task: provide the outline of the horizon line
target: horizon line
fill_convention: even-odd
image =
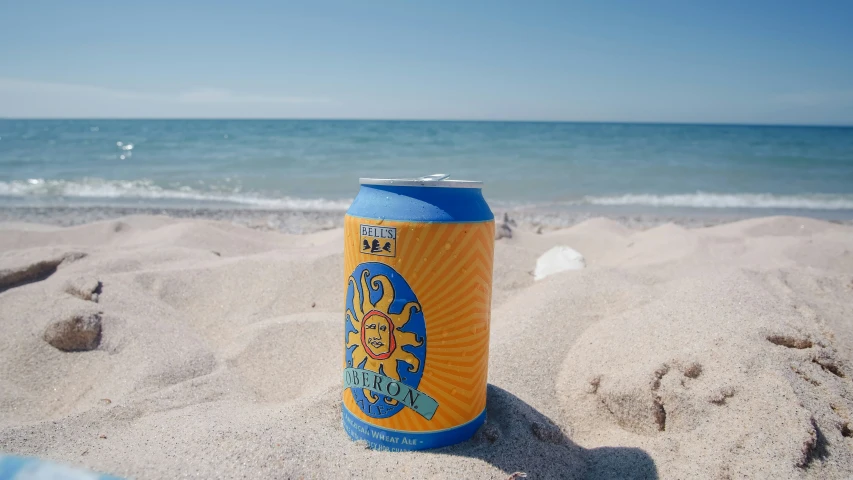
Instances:
[[[435,123],[439,122],[450,123],[539,123],[588,124],[658,125],[685,126],[724,126],[747,127],[784,127],[829,128],[853,128],[853,123],[848,124],[816,123],[759,123],[737,122],[692,122],[670,121],[636,121],[614,120],[541,120],[519,119],[428,119],[406,118],[336,118],[332,117],[324,118],[276,117],[10,117],[0,116],[0,120],[51,121],[61,121],[65,120],[78,121],[294,121],[389,122]]]

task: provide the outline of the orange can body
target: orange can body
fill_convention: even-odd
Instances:
[[[428,185],[372,184],[362,180],[362,188],[345,219],[345,305],[343,426],[354,440],[366,440],[373,449],[408,450],[440,447],[469,439],[485,419],[491,292],[494,242],[494,219],[479,190],[468,185],[459,187],[448,181],[426,181]],[[425,203],[434,208],[421,208]]]

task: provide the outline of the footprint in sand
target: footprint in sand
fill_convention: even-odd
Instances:
[[[653,371],[649,383],[643,389],[636,385],[606,385],[607,379],[601,375],[592,376],[588,381],[587,393],[598,397],[600,404],[612,417],[621,428],[637,434],[648,435],[654,432],[664,432],[674,422],[679,423],[679,416],[683,417],[690,409],[690,399],[696,396],[690,392],[692,381],[698,379],[704,370],[700,363],[680,360],[674,360],[663,364]],[[719,404],[723,404],[726,398],[734,397],[734,389],[723,388],[718,395],[713,395],[708,399],[712,403],[720,397]],[[668,401],[677,402],[674,410],[681,413],[674,418],[667,408]]]
[[[835,349],[825,347],[825,342],[819,341],[813,341],[808,335],[770,334],[765,337],[772,344],[792,349],[798,350],[815,349],[811,354],[809,360],[812,364],[816,365],[825,372],[840,378],[846,378],[844,363],[838,357]],[[791,369],[800,376],[814,385],[819,386],[822,382],[808,376],[797,366],[792,366]]]
[[[767,341],[775,345],[789,349],[794,356],[791,360],[790,369],[798,378],[805,382],[806,390],[814,391],[819,389],[823,394],[835,397],[829,404],[830,409],[825,409],[819,404],[808,405],[812,415],[796,465],[801,468],[806,468],[817,460],[824,460],[828,455],[828,441],[819,424],[835,426],[842,437],[847,438],[853,437],[849,410],[846,406],[849,400],[846,395],[847,385],[838,390],[839,382],[845,383],[847,378],[844,362],[839,358],[835,349],[828,347],[826,341],[819,338],[813,339],[812,335],[800,334],[770,334],[765,337]]]

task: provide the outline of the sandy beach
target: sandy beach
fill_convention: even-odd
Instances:
[[[853,480],[853,59],[853,2],[346,2],[112,2],[47,0],[7,2],[0,11],[0,317],[0,480],[320,479],[453,480],[770,479]]]
[[[649,226],[594,217],[568,227],[538,229],[521,222],[508,237],[496,242],[487,421],[472,441],[444,449],[411,453],[375,452],[349,440],[341,427],[343,262],[343,234],[338,221],[326,214],[320,219],[303,217],[296,229],[313,233],[288,234],[283,227],[240,222],[136,215],[66,227],[5,218],[0,233],[0,452],[36,456],[101,472],[136,478],[507,478],[517,471],[535,478],[850,478],[853,458],[853,226],[797,217],[764,217],[706,226],[659,222]],[[534,280],[533,269],[541,254],[561,244],[582,253],[587,267]]]

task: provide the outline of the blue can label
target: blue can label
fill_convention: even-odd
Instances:
[[[426,336],[424,315],[415,294],[402,276],[391,267],[381,263],[367,262],[358,265],[348,279],[346,303],[346,368],[344,372],[344,388],[350,388],[356,404],[363,413],[372,418],[388,418],[408,407],[429,421],[439,405],[432,397],[417,389],[423,374],[426,358]]]

